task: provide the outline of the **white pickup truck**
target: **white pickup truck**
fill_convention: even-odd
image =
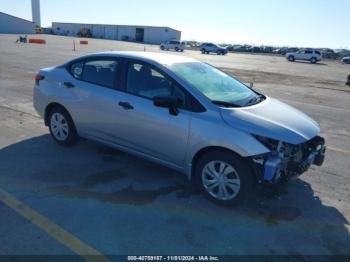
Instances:
[[[313,64],[314,64],[322,60],[322,56],[320,52],[318,50],[310,49],[303,49],[296,52],[288,53],[286,55],[287,60],[291,62],[293,62],[297,60],[309,61]]]

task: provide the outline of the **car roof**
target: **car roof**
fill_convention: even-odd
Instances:
[[[85,57],[101,56],[118,57],[142,60],[148,62],[155,62],[159,64],[166,65],[170,65],[178,63],[184,63],[199,62],[199,61],[194,59],[182,56],[152,52],[130,51],[110,51],[108,52],[104,52],[91,54]]]

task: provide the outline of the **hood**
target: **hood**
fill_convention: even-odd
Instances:
[[[221,113],[224,121],[233,127],[251,134],[257,135],[293,144],[298,144],[303,143],[315,137],[320,131],[319,126],[316,122],[306,115],[298,110],[290,106],[275,99],[269,98],[267,96],[266,100],[256,105],[244,108],[234,108],[230,109],[222,108]]]

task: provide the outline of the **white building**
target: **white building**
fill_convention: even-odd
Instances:
[[[143,42],[153,44],[159,44],[165,41],[170,40],[181,40],[181,31],[176,30],[168,27],[137,26],[121,25],[114,25],[92,24],[69,23],[53,22],[52,27],[53,33],[59,35],[73,36],[77,36],[77,33],[82,29],[89,29],[91,33],[94,38],[99,38],[115,40],[123,40],[130,41]]]
[[[0,13],[0,33],[13,34],[34,34],[35,32],[35,25],[33,22],[17,17],[1,12]]]

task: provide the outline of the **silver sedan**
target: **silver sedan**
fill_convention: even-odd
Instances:
[[[62,146],[71,146],[83,137],[142,157],[177,170],[185,174],[212,200],[220,204],[229,205],[240,203],[246,199],[252,192],[254,184],[276,183],[282,179],[298,176],[307,171],[312,164],[321,166],[324,160],[325,142],[319,135],[320,130],[317,123],[301,112],[279,101],[257,92],[213,66],[186,57],[144,52],[107,52],[85,56],[55,67],[40,70],[35,78],[34,97],[34,107],[44,120],[49,129],[54,140]]]

